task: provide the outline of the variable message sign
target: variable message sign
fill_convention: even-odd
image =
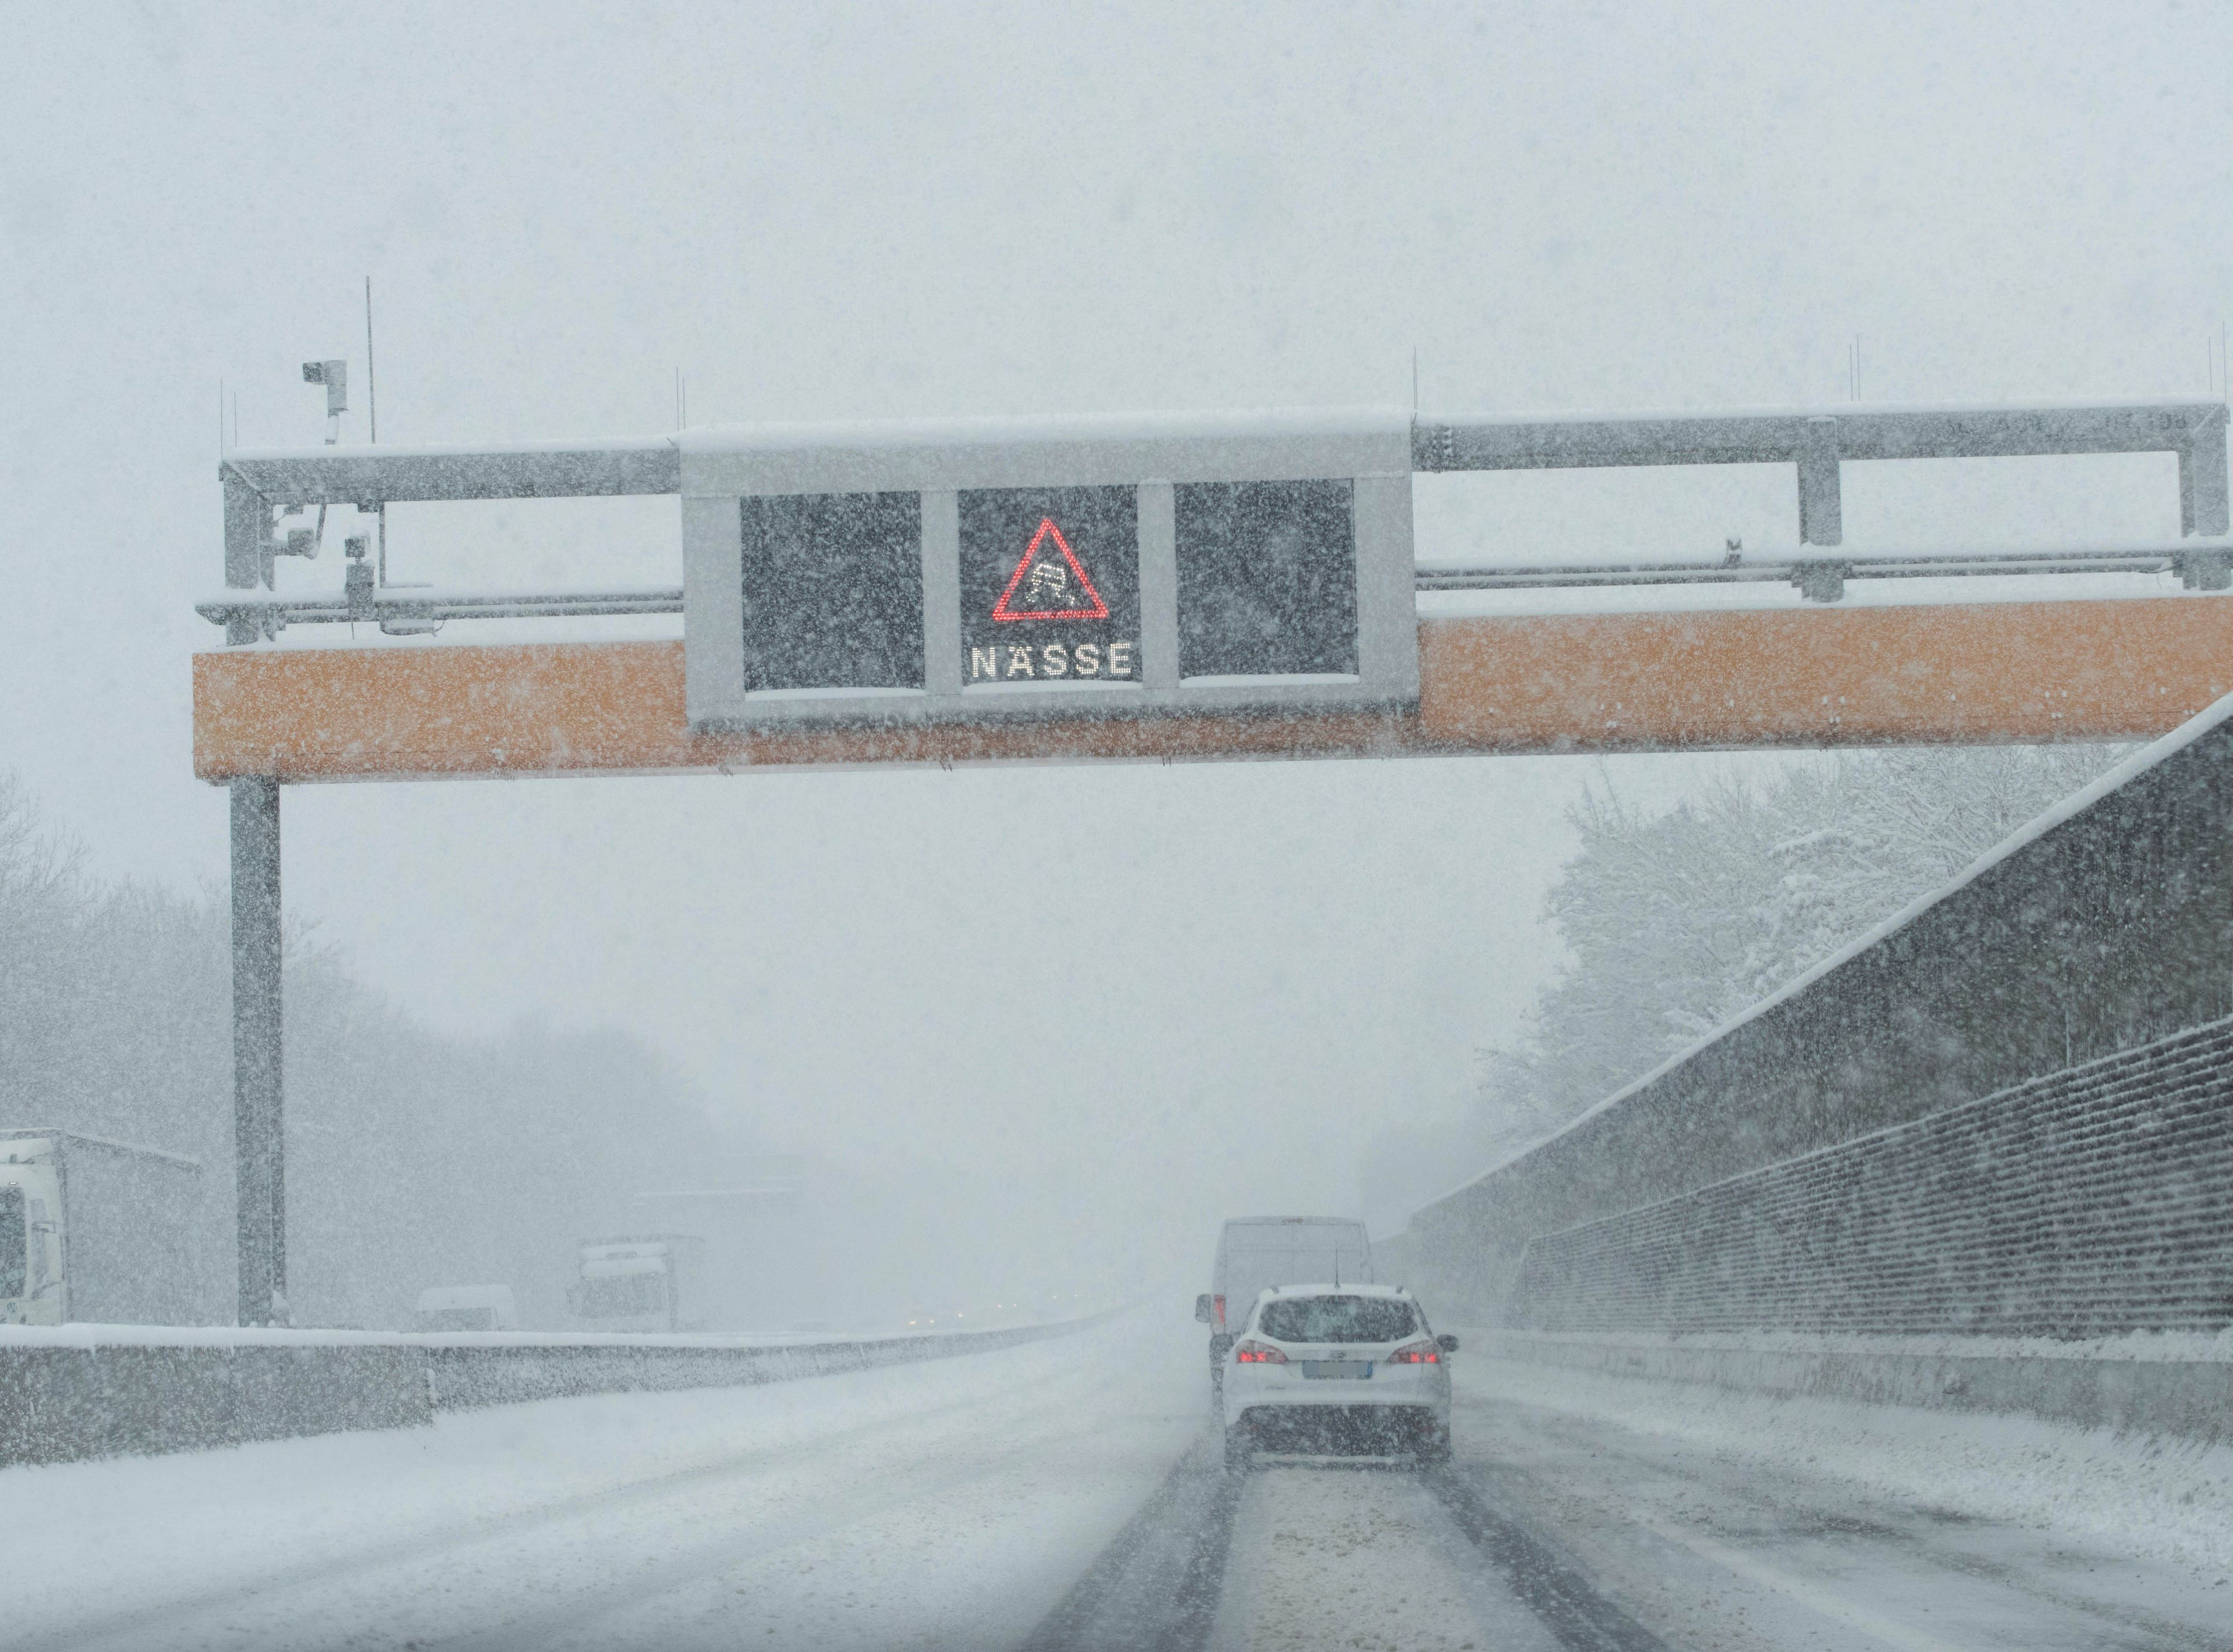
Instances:
[[[1358,671],[1356,541],[1352,483],[1344,480],[1188,484],[1175,489],[1182,676],[1189,681],[1228,676],[1352,674]]]
[[[1136,487],[966,490],[958,498],[960,604],[965,686],[1064,684],[1091,688],[1137,689],[1141,683],[1138,503]]]
[[[742,639],[746,687],[756,692],[809,690],[837,681],[872,688],[921,689],[923,686],[920,495],[906,492],[750,497],[740,501]]]
[[[1402,413],[1352,411],[1316,415],[1228,415],[999,424],[740,429],[685,434],[681,459],[689,720],[700,730],[824,723],[1150,715],[1188,712],[1405,710],[1418,697],[1410,512],[1411,426]]]

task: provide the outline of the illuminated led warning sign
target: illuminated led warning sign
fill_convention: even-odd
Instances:
[[[964,686],[1136,684],[1140,680],[1137,491],[1133,486],[965,490],[958,495]]]
[[[1275,414],[1137,417],[693,433],[680,452],[686,707],[693,731],[1057,724],[1073,719],[1408,712],[1419,703],[1419,634],[1412,528],[1413,421],[1407,411],[1360,410],[1352,421]]]
[[[1006,622],[1034,620],[1107,620],[1110,611],[1054,520],[1044,518],[993,609],[993,619]]]

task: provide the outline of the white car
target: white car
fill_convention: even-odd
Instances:
[[[1456,1337],[1433,1334],[1421,1305],[1403,1289],[1379,1285],[1323,1284],[1277,1286],[1261,1292],[1224,1362],[1221,1395],[1227,1468],[1241,1471],[1256,1451],[1308,1454],[1409,1455],[1428,1462],[1446,1460],[1449,1454],[1449,1356],[1457,1348]]]

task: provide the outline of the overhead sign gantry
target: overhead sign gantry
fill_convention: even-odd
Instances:
[[[1408,416],[1370,413],[742,431],[685,435],[679,451],[688,720],[699,731],[872,723],[882,726],[1215,712],[1400,710],[1417,699]]]
[[[2165,730],[2233,688],[2233,601],[1839,607],[1848,580],[1958,574],[2169,571],[2203,591],[2233,586],[2223,404],[2155,402],[1428,420],[1390,410],[741,428],[628,441],[234,452],[223,462],[226,594],[199,605],[234,647],[194,659],[195,771],[231,788],[235,1053],[242,1320],[264,1323],[283,1304],[278,798],[285,781],[738,770],[766,765],[1377,755],[2132,737]],[[1423,472],[1782,463],[1796,471],[1800,548],[1775,559],[1612,559],[1580,567],[1416,566],[1410,478]],[[318,549],[286,516],[342,504],[380,517],[394,502],[622,495],[679,498],[682,586],[549,593],[389,588],[359,541],[338,593],[277,592],[276,560]],[[1840,473],[1846,461],[2155,452],[2177,454],[2182,539],[1975,553],[1844,548]],[[1761,610],[1422,618],[1416,590],[1785,580],[1817,607]],[[679,613],[683,641],[292,650],[247,647],[302,624],[353,621],[421,637],[446,621]]]

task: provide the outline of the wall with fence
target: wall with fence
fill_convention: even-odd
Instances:
[[[2141,1330],[2219,1330],[2233,1320],[2233,1032],[2228,1018],[1654,1204],[1531,1239],[1506,1317],[1514,1328],[1567,1332],[1723,1333],[1762,1330],[2091,1338]]]
[[[1532,1240],[1664,1203],[1873,1134],[2007,1093],[2233,1015],[2233,699],[2215,706],[2009,842],[1948,889],[1903,914],[1690,1051],[1636,1083],[1556,1135],[1415,1214],[1407,1232],[1380,1248],[1451,1319],[1502,1324]],[[1915,1317],[1976,1318],[1911,1265],[1907,1275],[1877,1274],[1878,1291],[1914,1290]],[[2067,1220],[2069,1193],[2034,1187],[2039,1221]],[[2178,1167],[2165,1160],[2135,1174],[2169,1178],[2151,1200],[2177,1200]],[[1995,1219],[2002,1233],[2031,1219],[2004,1203]],[[2097,1190],[2106,1204],[2134,1196],[2121,1184]],[[2181,1243],[2204,1244],[2204,1229],[2188,1228]]]

